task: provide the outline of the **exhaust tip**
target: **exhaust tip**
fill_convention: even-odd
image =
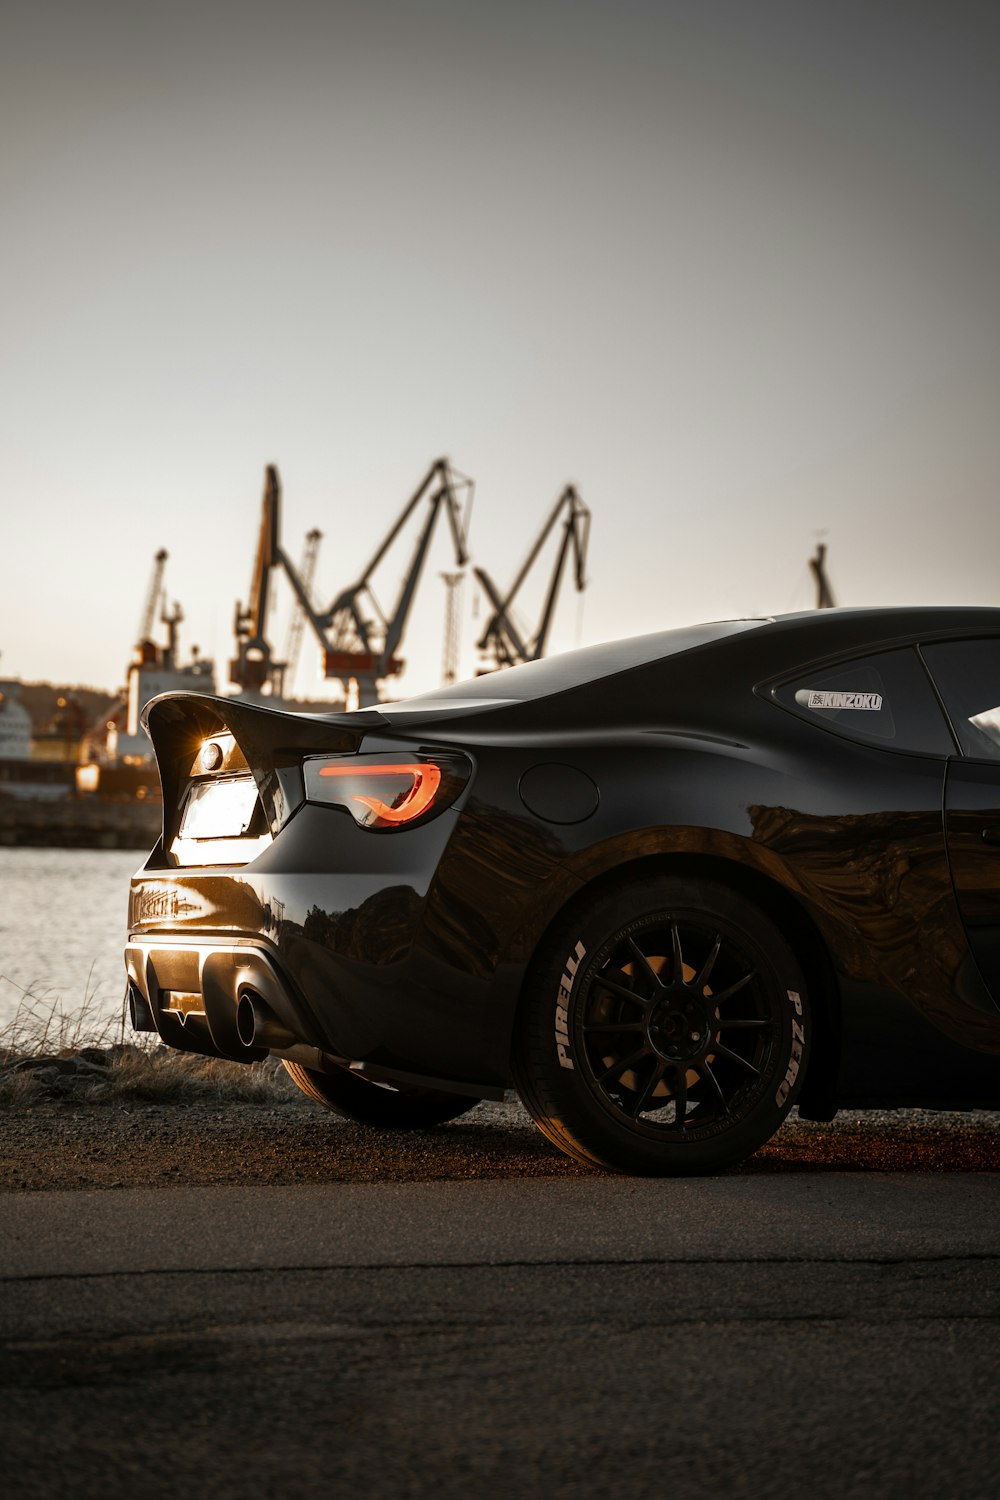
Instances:
[[[295,1037],[276,1017],[260,996],[246,990],[240,998],[236,1010],[236,1028],[240,1044],[246,1048],[284,1049],[294,1044]]]
[[[236,1013],[236,1020],[237,1034],[241,1045],[247,1048],[253,1048],[257,1022],[253,1000],[246,993],[238,1002]]]
[[[152,1013],[148,1002],[135,983],[128,982],[126,993],[129,1019],[132,1030],[138,1032],[154,1032],[156,1028]]]

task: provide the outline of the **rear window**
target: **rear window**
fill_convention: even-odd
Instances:
[[[935,681],[964,755],[979,759],[1000,760],[1000,640],[993,638],[974,640],[942,642],[921,647],[921,652]]]

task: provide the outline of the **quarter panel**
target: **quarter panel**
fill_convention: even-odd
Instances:
[[[423,827],[383,835],[360,829],[340,810],[305,805],[261,856],[241,869],[144,869],[135,876],[129,903],[132,938],[163,937],[180,943],[215,936],[255,941],[273,955],[316,1023],[309,1042],[342,1057],[496,1088],[508,1082],[510,1032],[522,974],[511,929],[523,920],[522,906],[541,883],[560,901],[568,882],[545,843],[512,826],[508,842],[498,821],[481,828],[451,809]],[[443,856],[454,841],[455,855]]]
[[[699,855],[727,861],[775,881],[801,903],[825,939],[841,983],[869,996],[865,1027],[879,1026],[879,993],[902,996],[939,1032],[964,1046],[1000,1052],[1000,1018],[974,967],[952,893],[942,819],[945,761],[854,744],[794,723],[767,744],[642,753],[631,751],[615,765],[582,755],[577,761],[601,786],[600,812],[584,827],[561,830],[568,869],[584,883],[632,859]],[[894,1026],[887,1009],[883,1027]]]

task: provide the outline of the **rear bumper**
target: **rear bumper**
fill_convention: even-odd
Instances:
[[[377,1076],[417,1080],[489,1097],[509,1087],[511,1035],[526,963],[550,915],[574,886],[520,818],[505,837],[450,809],[426,826],[397,837],[365,833],[335,810],[306,806],[295,815],[266,852],[243,867],[167,869],[157,853],[132,881],[126,963],[141,1019],[172,1046],[250,1062],[271,1052],[309,1063],[295,1048],[312,1049]],[[246,998],[268,1009],[275,1024],[263,1043],[249,1048],[240,1036],[240,1005]]]
[[[253,941],[205,942],[165,937],[130,941],[125,953],[130,1012],[135,1030],[156,1030],[164,1041],[177,1048],[249,1062],[263,1058],[270,1051],[302,1044],[315,1046],[319,1035],[306,1007],[272,955]],[[250,1026],[246,1005],[257,1008],[258,1024]]]
[[[176,1048],[250,1064],[272,1054],[315,1067],[328,1058],[373,1076],[500,1098],[509,1084],[510,1031],[521,979],[521,969],[504,966],[489,981],[458,973],[417,946],[402,960],[385,966],[339,952],[301,935],[283,944],[283,951],[257,937],[214,936],[190,937],[164,932],[132,936],[124,953],[134,1029],[156,1031],[165,1043]]]
[[[130,1016],[135,1030],[157,1031],[163,1041],[174,1048],[251,1063],[272,1054],[318,1068],[330,1060],[373,1078],[421,1084],[482,1097],[503,1098],[506,1084],[485,1078],[460,1078],[404,1067],[382,1048],[371,1058],[355,1058],[331,1046],[326,1032],[273,953],[251,941],[201,942],[162,937],[130,942],[125,953]]]
[[[441,860],[456,819],[450,813],[398,840],[364,835],[336,813],[306,807],[265,854],[244,867],[167,869],[158,854],[132,879],[126,964],[136,1019],[175,1048],[252,1063],[272,1052],[310,1065],[320,1053],[378,1076],[426,1081],[432,1085],[498,1097],[508,1085],[511,1030],[523,971],[519,964],[497,962],[507,943],[482,918],[454,921],[454,899],[445,899],[446,921],[437,916]],[[266,1009],[273,1024],[266,1035],[248,1047],[247,1005],[240,1037],[240,1006],[244,1001]]]

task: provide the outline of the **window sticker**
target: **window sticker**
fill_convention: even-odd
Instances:
[[[776,701],[815,727],[820,734],[829,731],[860,742],[917,753],[946,756],[954,752],[954,743],[929,679],[912,645],[838,663],[805,665],[797,677],[781,682],[772,689]],[[971,707],[982,707],[983,699]],[[996,692],[990,702],[997,702]]]
[[[815,689],[799,689],[795,694],[795,700],[798,705],[813,710],[825,710],[880,711],[883,706],[882,695],[876,692],[819,690]]]

